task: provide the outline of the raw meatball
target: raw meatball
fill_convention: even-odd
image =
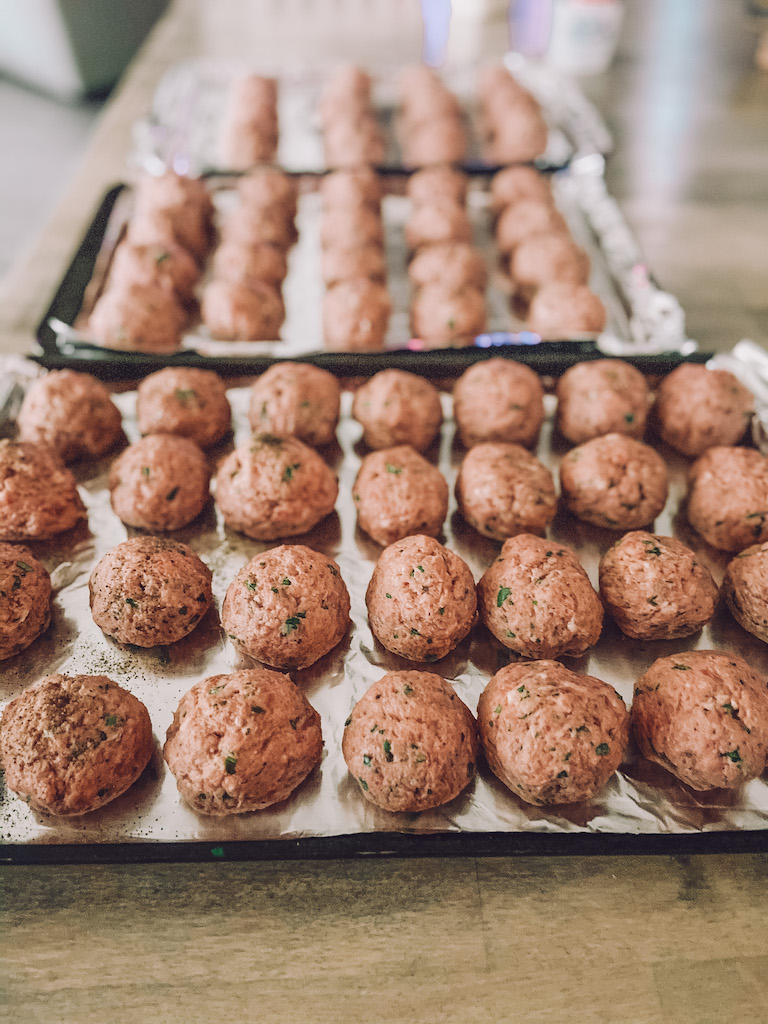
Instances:
[[[3,438],[0,442],[0,541],[21,541],[47,539],[67,530],[86,517],[86,510],[77,490],[74,478],[69,470],[65,469],[56,453],[48,445],[31,442],[12,442]]]
[[[592,676],[574,673],[555,661],[543,660],[506,666],[493,676],[480,697],[478,705],[478,725],[482,744],[490,769],[516,796],[533,805],[561,804],[589,800],[601,790],[622,761],[628,742],[629,718],[623,700],[610,685]]]
[[[484,256],[480,250],[465,242],[445,242],[423,247],[413,259],[408,268],[409,279],[414,287],[421,287],[440,283],[446,290],[457,292],[469,286],[484,292],[487,282],[487,270]]]
[[[60,816],[80,815],[97,809],[125,792],[139,777],[150,760],[153,749],[152,727],[147,709],[140,700],[105,676],[70,676],[55,674],[46,677],[27,689],[6,707],[0,726],[0,760],[4,765],[6,786],[35,809]]]
[[[411,318],[414,335],[424,340],[429,347],[439,347],[473,345],[476,335],[485,331],[487,322],[484,293],[474,287],[468,286],[456,292],[452,291],[439,281],[425,286],[416,293],[411,306]]]
[[[136,185],[135,206],[137,211],[142,212],[156,210],[172,210],[209,221],[213,215],[213,204],[211,195],[204,179],[178,174],[171,170],[167,170],[160,176],[144,174]]]
[[[363,426],[363,439],[370,448],[379,449],[407,443],[421,453],[427,449],[439,432],[443,417],[440,396],[437,388],[424,378],[408,372],[390,368],[376,374],[355,392],[351,415]]]
[[[254,432],[268,432],[279,437],[294,436],[314,447],[328,443],[334,439],[340,411],[341,388],[337,378],[327,371],[309,364],[285,362],[273,365],[258,378],[252,386],[249,410],[249,420]]]
[[[474,528],[486,536],[502,541],[519,533],[544,534],[546,527],[555,515],[557,503],[553,478],[548,469],[535,457],[520,445],[495,442],[488,442],[473,446],[464,458],[456,482],[456,495],[460,512]]]
[[[557,385],[557,426],[564,437],[576,444],[610,433],[619,433],[640,439],[644,434],[648,410],[651,400],[643,373],[620,359],[600,359],[574,364],[560,378]]]
[[[666,465],[658,453],[642,442],[618,433],[611,433],[588,441],[569,452],[560,463],[561,492],[567,507],[579,519],[599,526],[622,531],[633,530],[651,523],[663,509],[667,499],[668,481]]]
[[[532,200],[542,203],[552,203],[553,199],[550,179],[531,166],[519,165],[505,168],[494,175],[491,181],[490,191],[491,209],[497,215],[504,209],[523,200]]]
[[[368,206],[363,205],[358,207],[348,206],[335,206],[324,211],[319,230],[321,244],[324,248],[332,246],[347,249],[373,244],[383,245],[383,227],[380,215]]]
[[[385,549],[378,560],[366,592],[366,604],[372,631],[385,648],[412,661],[434,661],[447,655],[467,635],[477,619],[477,603],[474,581],[470,570],[463,560],[431,537],[417,535],[407,537]]]
[[[18,417],[19,439],[23,441],[43,442],[53,448],[64,462],[101,455],[113,447],[123,435],[120,411],[114,404],[105,386],[90,374],[63,370],[53,371],[32,382],[22,404]]]
[[[155,285],[170,293],[182,304],[189,303],[193,295],[200,273],[194,258],[185,248],[173,242],[167,244],[141,245],[125,242],[116,249],[109,273],[109,287],[118,289],[132,285],[146,286]]]
[[[385,255],[381,246],[377,244],[368,244],[351,248],[343,248],[333,245],[324,249],[322,255],[322,275],[324,283],[329,287],[351,278],[365,278],[382,283],[386,280],[387,269]]]
[[[213,676],[198,683],[183,696],[168,731],[163,753],[181,794],[198,812],[214,815],[236,814],[264,809],[287,798],[320,762],[323,746],[320,717],[287,676],[262,668]]]
[[[383,285],[365,278],[354,278],[337,283],[326,292],[323,305],[323,329],[326,348],[335,351],[360,351],[375,350],[383,348],[392,307],[388,291]]]
[[[257,167],[239,179],[237,187],[241,199],[244,205],[256,207],[262,210],[269,207],[279,207],[290,221],[294,219],[297,210],[298,192],[297,181],[285,172],[275,167]]]
[[[586,286],[559,282],[549,282],[537,290],[530,303],[528,318],[528,328],[546,339],[555,340],[579,334],[598,334],[606,328],[606,311],[601,299]]]
[[[354,707],[345,727],[342,743],[342,752],[349,771],[358,782],[365,798],[385,810],[417,812],[439,806],[455,798],[473,780],[479,748],[474,717],[449,684],[437,674],[417,671],[389,672],[370,687]]]
[[[454,391],[454,416],[461,441],[465,448],[486,441],[518,442],[529,447],[536,442],[544,418],[543,387],[537,374],[527,366],[505,358],[497,357],[474,364],[465,371],[456,383]]]
[[[297,234],[292,220],[287,217],[283,208],[278,206],[261,209],[245,205],[233,210],[223,223],[221,234],[223,244],[235,244],[246,246],[272,245],[284,251],[290,248],[296,240]]]
[[[713,547],[726,551],[737,552],[757,543],[768,540],[768,460],[759,452],[751,449],[720,446],[708,449],[690,468],[687,516],[692,526]]]
[[[219,144],[222,166],[236,170],[245,170],[259,163],[273,160],[277,152],[278,134],[277,83],[275,79],[253,74],[238,76],[231,84]]]
[[[551,283],[578,285],[587,284],[590,271],[590,261],[588,255],[567,235],[561,232],[542,232],[520,241],[510,260],[509,269],[516,288],[515,300],[521,311],[530,312],[526,305],[534,297],[537,290]]]
[[[217,248],[213,258],[212,271],[215,279],[239,285],[244,285],[251,289],[258,288],[258,282],[264,282],[279,290],[287,274],[288,270],[285,252],[279,247],[269,244],[248,245],[237,242],[226,242]]]
[[[504,117],[495,123],[492,137],[486,148],[486,154],[491,163],[501,164],[524,163],[534,160],[546,151],[548,140],[548,131],[547,126],[538,108],[526,103],[517,103],[506,111]]]
[[[120,350],[161,353],[170,352],[179,349],[183,327],[188,318],[174,297],[158,285],[127,285],[117,288],[111,288],[104,292],[95,304],[87,322],[86,335],[91,341],[105,347]]]
[[[541,233],[558,233],[568,236],[568,227],[562,215],[550,202],[527,199],[506,208],[500,215],[496,225],[496,241],[499,252],[509,254],[519,245],[531,236]]]
[[[403,161],[406,166],[425,167],[450,163],[458,163],[466,159],[468,144],[464,124],[459,117],[448,115],[421,120],[404,129],[402,143]]]
[[[102,558],[92,571],[89,582],[91,611],[95,623],[108,635],[123,643],[144,647],[173,643],[188,635],[212,605],[211,572],[190,547],[172,540],[155,537],[135,537],[117,545]]]
[[[187,367],[167,367],[146,377],[138,386],[136,408],[138,424],[142,434],[171,434],[185,436],[202,447],[208,447],[231,431],[231,410],[223,381],[215,372]]]
[[[718,596],[718,589],[709,571],[696,560],[695,553],[677,540],[641,531],[634,531],[626,534],[603,555],[599,569],[600,593],[607,611],[625,634],[634,639],[661,640],[685,637],[697,632],[713,616]]]
[[[768,592],[765,586],[765,581],[768,576],[768,543],[750,546],[734,558],[727,566],[722,585],[722,593],[733,616],[742,627],[765,642],[768,642]]]
[[[735,788],[763,773],[768,752],[768,691],[765,680],[738,655],[715,651],[697,650],[660,658],[637,680],[631,712],[632,734],[643,756],[661,765],[693,789]]]
[[[754,409],[754,396],[731,372],[723,369],[708,369],[705,365],[681,364],[663,379],[657,393],[654,408],[654,420],[659,434],[665,442],[683,455],[697,457],[713,446],[734,445],[742,438],[750,422]]]
[[[214,338],[221,340],[243,340],[256,341],[277,339],[285,317],[285,308],[281,297],[277,290],[267,283],[254,281],[252,287],[220,280],[213,280],[204,289],[202,299],[202,318]]]
[[[363,459],[353,487],[353,497],[358,514],[358,526],[381,545],[389,545],[411,534],[426,534],[435,537],[441,530],[448,510],[448,486],[441,473],[407,444],[372,452]]]
[[[127,525],[150,530],[176,530],[190,523],[198,516],[209,500],[209,470],[205,457],[199,447],[188,438],[169,434],[152,434],[129,446],[113,463],[109,476],[109,487],[113,511]]]
[[[51,600],[52,590],[50,576],[42,564],[34,558],[29,549],[23,546],[0,543],[0,661],[7,659],[26,649],[40,635],[46,630],[51,620]]]
[[[454,241],[472,242],[472,226],[467,212],[464,206],[448,201],[434,201],[417,206],[412,210],[405,227],[405,236],[409,250],[414,251],[425,245]]]
[[[462,205],[466,204],[469,179],[465,173],[451,166],[442,165],[427,167],[416,172],[409,177],[406,188],[407,194],[414,206],[444,201],[454,204]]]
[[[370,166],[359,166],[329,173],[321,179],[320,189],[325,207],[367,204],[377,211],[380,207],[382,192],[381,180],[376,172]]]
[[[228,588],[222,608],[222,625],[238,650],[272,667],[284,669],[301,669],[310,666],[339,643],[349,627],[350,599],[336,562],[303,545],[283,545],[256,556],[242,568]]]
[[[378,165],[383,163],[386,153],[386,147],[381,129],[375,118],[368,114],[363,114],[350,121],[339,121],[327,126],[324,135],[325,158],[328,167],[336,169],[354,168],[362,164]]]
[[[269,540],[302,534],[311,529],[333,510],[338,494],[338,483],[333,473],[317,453],[297,438],[289,437],[282,439],[269,434],[260,434],[235,449],[221,464],[216,477],[216,501],[228,526],[254,539]]]
[[[565,655],[580,656],[598,641],[602,628],[603,607],[576,555],[568,548],[529,534],[521,534],[506,541],[500,554],[478,582],[478,606],[481,620],[503,645],[529,658],[558,658]]]
[[[125,241],[129,245],[167,247],[176,243],[187,251],[200,267],[204,263],[214,238],[209,218],[189,207],[172,208],[137,208],[127,226]]]

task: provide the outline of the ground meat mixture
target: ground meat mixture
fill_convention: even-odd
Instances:
[[[687,515],[692,526],[710,545],[721,550],[736,552],[755,544],[768,540],[768,460],[758,451],[736,447],[719,446],[711,448],[693,464],[690,470]]]
[[[34,442],[13,442],[3,439],[0,443],[0,541],[20,541],[48,539],[71,528],[86,517],[86,510],[77,490],[74,477],[63,465],[55,451],[47,445]]]
[[[679,366],[663,379],[657,393],[653,413],[655,426],[662,439],[683,455],[697,457],[713,446],[733,445],[740,441],[749,425],[754,409],[754,395],[732,373],[723,369],[710,370],[706,366],[688,363]]]
[[[355,392],[351,415],[363,426],[363,439],[370,448],[379,449],[407,443],[420,452],[425,451],[437,436],[443,419],[440,395],[436,387],[424,378],[402,370],[388,369],[376,374]]]
[[[0,543],[0,661],[10,658],[24,650],[40,635],[46,630],[51,620],[51,601],[52,589],[50,576],[42,564],[34,558],[30,550],[24,546]]]
[[[216,372],[187,367],[167,367],[146,377],[138,386],[136,411],[139,428],[143,434],[172,434],[187,437],[203,448],[211,446],[231,431],[231,410],[224,383]]]
[[[727,566],[722,585],[722,593],[732,614],[742,627],[765,642],[768,642],[768,591],[765,582],[768,577],[768,542],[749,547],[734,558]]]
[[[341,387],[336,377],[319,367],[293,362],[274,364],[252,384],[248,421],[255,432],[268,432],[280,437],[294,436],[314,447],[326,444],[335,439],[340,409]]]
[[[461,442],[467,447],[487,441],[515,442],[531,447],[537,439],[544,418],[543,389],[539,376],[527,366],[505,358],[497,357],[473,365],[458,379],[454,391],[454,414]]]
[[[574,444],[580,444],[595,437],[618,432],[641,440],[644,433],[651,399],[643,373],[620,359],[601,359],[576,364],[568,369],[557,382],[557,426],[562,435]]]

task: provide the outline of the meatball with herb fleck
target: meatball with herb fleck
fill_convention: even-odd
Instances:
[[[143,352],[164,353],[174,351],[180,347],[182,332],[188,316],[173,296],[157,285],[126,284],[106,290],[97,301],[89,317],[85,331],[86,335],[93,343],[112,349]]]
[[[421,339],[429,348],[472,346],[477,335],[486,330],[487,320],[484,292],[470,284],[458,290],[453,290],[438,280],[421,288],[416,292],[411,307],[411,322],[414,336]]]
[[[580,444],[595,437],[611,433],[620,433],[639,439],[643,436],[651,400],[645,378],[641,372],[621,359],[600,359],[578,363],[568,369],[560,378],[557,385],[557,426],[563,436],[574,444]]]
[[[40,635],[46,630],[51,620],[51,579],[45,567],[35,559],[27,547],[0,542],[0,661],[10,658],[24,650]]]
[[[653,412],[654,421],[661,438],[677,451],[686,456],[698,457],[711,447],[725,445],[735,445],[745,434],[754,410],[754,395],[730,371],[722,369],[710,369],[702,365],[687,363],[679,366],[665,377],[658,389]]]
[[[516,442],[529,447],[536,442],[544,419],[543,388],[538,375],[526,365],[504,358],[496,357],[475,364],[463,373],[457,382],[454,391],[454,415],[461,442],[467,448],[485,441]]]
[[[357,781],[365,799],[389,812],[418,812],[442,805],[453,799],[472,782],[476,769],[478,745],[475,719],[449,683],[436,674],[418,671],[389,672],[370,687],[353,708],[344,728],[342,752],[349,771]]]
[[[500,556],[491,565],[478,583],[478,606],[481,620],[503,645],[529,658],[558,658],[565,655],[580,656],[598,641],[602,629],[603,607],[576,555],[568,548],[529,534],[522,534],[505,541]]]
[[[138,386],[136,408],[138,425],[142,434],[171,434],[187,437],[204,449],[217,442],[231,430],[231,410],[224,383],[216,372],[187,367],[167,367],[146,377]]]
[[[282,545],[254,557],[242,568],[228,588],[222,608],[222,625],[238,650],[272,667],[283,669],[301,669],[313,664],[340,642],[349,625],[350,599],[336,562],[304,545]]]
[[[295,437],[280,438],[270,434],[258,434],[237,448],[221,463],[216,478],[216,501],[227,526],[256,540],[270,540],[302,534],[308,531],[333,511],[338,493],[338,482],[332,471],[314,450]]]
[[[459,292],[468,286],[484,292],[487,282],[487,269],[484,254],[468,242],[456,242],[448,241],[423,247],[410,263],[408,269],[408,276],[412,285],[417,288],[435,284],[439,284],[448,291]]]
[[[482,745],[490,768],[509,790],[530,805],[553,805],[589,800],[601,791],[621,762],[628,743],[629,717],[623,701],[613,687],[595,677],[570,671],[556,661],[542,660],[503,667],[488,683],[478,702],[478,724]]]
[[[435,200],[414,207],[405,227],[405,236],[407,245],[410,251],[414,252],[424,246],[448,242],[471,242],[473,237],[471,222],[465,206],[451,201]]]
[[[263,281],[253,281],[250,287],[244,284],[221,280],[211,280],[203,291],[201,308],[203,321],[210,331],[212,337],[219,340],[268,341],[277,339],[285,317],[285,308],[278,289]]]
[[[439,432],[443,417],[440,395],[436,387],[423,377],[397,369],[387,369],[375,374],[355,392],[351,415],[363,426],[363,439],[370,448],[379,449],[407,443],[421,453],[428,448]]]
[[[400,445],[371,453],[363,459],[353,486],[353,498],[358,514],[358,526],[380,544],[387,545],[413,534],[436,536],[441,530],[448,510],[448,486],[441,473],[409,445]]]
[[[481,533],[494,539],[503,540],[520,533],[542,534],[556,513],[557,501],[553,478],[548,469],[534,456],[520,445],[489,442],[473,446],[462,462],[456,482],[456,494],[459,510],[467,521]]]
[[[765,678],[754,670],[738,655],[717,651],[697,650],[660,658],[636,681],[631,712],[632,734],[643,756],[665,768],[693,789],[701,791],[713,788],[735,788],[762,774],[768,753],[768,689]]]
[[[365,277],[356,277],[337,282],[325,292],[323,306],[323,327],[325,347],[333,351],[365,351],[383,349],[392,309],[390,296],[384,285]]]
[[[6,707],[0,725],[0,760],[4,767],[6,785],[32,808],[55,815],[72,816],[94,811],[122,794],[140,777],[151,757],[153,749],[152,726],[146,707],[140,700],[105,676],[55,674],[46,677],[25,690]]]
[[[528,313],[528,329],[538,334],[545,340],[555,340],[584,334],[591,335],[602,333],[606,325],[606,309],[601,299],[586,285],[552,281],[537,289],[530,302]]]
[[[463,560],[431,537],[416,535],[407,537],[386,548],[379,558],[366,591],[366,603],[372,632],[385,648],[412,661],[434,661],[447,655],[469,632],[477,618],[477,603],[474,581],[470,570]]]
[[[154,537],[135,537],[119,544],[105,555],[93,569],[89,582],[91,611],[95,623],[108,635],[121,642],[143,647],[173,643],[188,635],[203,617],[212,603],[211,572],[190,547],[176,541]]]
[[[288,798],[321,760],[323,746],[320,717],[288,677],[267,669],[253,669],[209,677],[196,684],[182,698],[167,733],[163,754],[183,798],[197,811],[211,815],[237,814],[261,810]]]
[[[726,569],[722,584],[722,593],[733,616],[742,627],[768,644],[768,589],[765,584],[768,574],[768,542],[749,547],[730,561]]]
[[[283,362],[271,366],[252,384],[249,411],[249,421],[254,431],[271,433],[280,437],[294,436],[314,447],[326,444],[334,439],[339,418],[341,389],[337,378],[327,371],[312,365],[293,362]]]
[[[113,510],[126,525],[151,530],[177,530],[193,521],[201,512],[210,498],[208,465],[200,448],[188,438],[169,434],[150,434],[126,448],[112,465],[109,476],[110,497]]]
[[[634,639],[657,640],[673,639],[691,635],[701,629],[714,613],[719,591],[708,569],[697,560],[694,552],[674,538],[655,535],[644,531],[633,531],[626,534],[603,555],[599,566],[600,593],[606,609],[624,634]]]
[[[561,492],[566,506],[578,519],[605,528],[624,531],[646,526],[663,510],[668,494],[668,479],[666,466],[660,455],[648,445],[622,434],[612,433],[589,440],[566,454],[560,465]]]
[[[4,440],[0,441],[0,541],[20,541],[48,539],[71,528],[86,517],[86,510],[78,492],[73,475],[63,464],[54,450],[45,443]]]
[[[737,447],[719,446],[708,449],[692,466],[689,472],[689,490],[687,504],[687,517],[694,529],[712,546],[725,551],[738,552],[754,544],[768,540],[768,460],[759,451]]]

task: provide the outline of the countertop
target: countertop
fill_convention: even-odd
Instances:
[[[768,1022],[768,854],[732,854],[692,856],[415,859],[297,862],[17,867],[0,870],[0,1019],[91,1024],[232,1020],[248,1012],[263,1022],[487,1021],[664,1024],[707,1024],[727,1018],[745,1024]],[[753,69],[756,30],[746,16],[746,5],[718,0],[629,0],[619,55],[611,71],[584,84],[604,113],[617,141],[607,176],[657,277],[684,305],[690,336],[707,349],[727,348],[744,336],[768,345],[768,76]],[[37,322],[105,190],[125,176],[133,120],[146,112],[155,85],[169,63],[203,54],[272,63],[286,55],[307,59],[416,60],[420,49],[418,4],[404,0],[287,0],[221,1],[177,0],[138,56],[106,108],[83,163],[43,234],[0,286],[0,351],[29,351]],[[507,39],[503,18],[466,18],[454,55],[462,60],[503,53]]]

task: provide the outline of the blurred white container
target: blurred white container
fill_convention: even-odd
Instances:
[[[510,48],[530,57],[540,57],[559,71],[571,75],[586,75],[604,72],[610,65],[616,50],[623,16],[623,0],[511,0],[509,7]]]

